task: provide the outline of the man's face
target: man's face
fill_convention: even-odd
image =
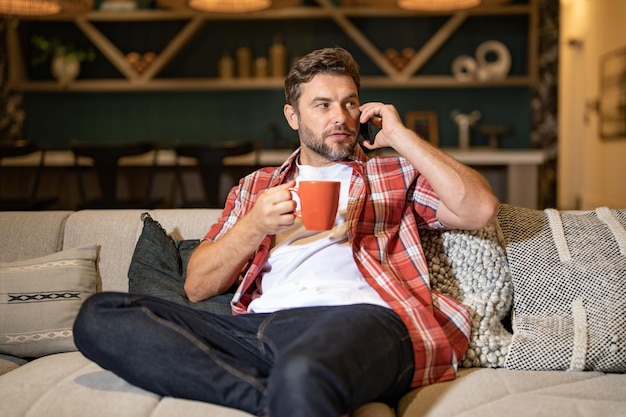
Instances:
[[[358,131],[359,105],[358,92],[355,84],[351,77],[342,75],[319,74],[301,86],[301,94],[296,110],[289,105],[285,106],[285,115],[290,125],[294,130],[298,130],[301,144],[301,163],[309,165],[322,166],[341,160],[352,154],[357,143]]]

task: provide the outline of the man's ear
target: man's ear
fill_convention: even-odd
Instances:
[[[292,105],[288,104],[285,104],[284,109],[284,115],[288,123],[293,130],[297,131],[299,126],[298,121],[298,117],[297,113]]]

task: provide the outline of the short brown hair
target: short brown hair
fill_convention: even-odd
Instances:
[[[301,84],[308,82],[316,75],[323,73],[327,73],[350,76],[354,80],[358,92],[360,88],[360,79],[359,66],[348,51],[339,47],[333,47],[316,50],[306,55],[295,63],[287,75],[285,82],[285,96],[287,104],[297,107],[297,103],[301,94]]]

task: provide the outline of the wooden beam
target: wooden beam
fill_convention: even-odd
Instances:
[[[528,35],[529,42],[528,49],[528,68],[527,70],[533,86],[537,86],[539,79],[539,23],[539,8],[537,0],[530,0],[530,7]]]
[[[398,74],[397,70],[358,28],[346,18],[345,14],[340,11],[337,7],[328,0],[316,0],[319,5],[329,11],[333,20],[343,29],[346,34],[354,40],[357,44],[378,66],[382,71],[392,78],[396,78]]]
[[[169,64],[176,55],[187,45],[191,38],[195,36],[205,23],[205,19],[199,15],[195,15],[169,43],[142,75],[139,79],[143,82],[146,82],[150,80],[162,70],[165,66]]]
[[[122,52],[89,21],[84,17],[78,17],[73,20],[77,26],[90,40],[108,59],[126,78],[135,83],[139,78],[139,74],[131,68]]]
[[[424,65],[432,56],[454,33],[468,17],[468,13],[464,11],[460,11],[454,13],[424,45],[420,49],[403,69],[401,73],[401,79],[408,79]]]
[[[8,75],[7,80],[10,89],[26,80],[26,67],[23,58],[22,51],[17,30],[19,24],[19,20],[15,18],[8,18],[4,21],[6,33],[7,63],[7,67]]]

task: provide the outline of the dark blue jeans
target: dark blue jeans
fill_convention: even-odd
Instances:
[[[222,316],[197,310],[153,297],[108,292],[94,295],[85,302],[75,322],[74,335],[76,345],[84,355],[133,384],[161,395],[203,401],[241,409],[256,415],[269,415],[273,417],[330,417],[345,414],[370,401],[395,402],[408,391],[414,368],[412,348],[406,328],[394,312],[378,306],[361,304],[357,305],[290,309],[270,314],[251,314],[235,316]]]

